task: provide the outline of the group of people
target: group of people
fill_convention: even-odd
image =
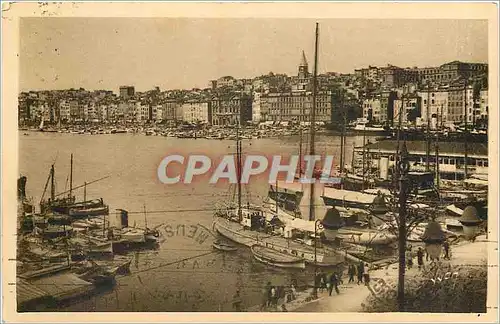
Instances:
[[[365,265],[361,260],[357,265],[353,264],[350,264],[348,268],[349,281],[347,282],[352,283],[355,281],[355,277],[357,277],[357,284],[363,283],[368,286],[370,280],[369,269],[369,265],[367,264]]]
[[[262,294],[262,302],[260,308],[261,312],[262,311],[268,308],[277,309],[278,307],[278,302],[280,298],[284,298],[286,302],[290,302],[296,299],[296,285],[294,281],[289,287],[279,286],[272,286],[271,282],[267,282],[267,283],[263,289]],[[281,307],[282,311],[286,311],[286,307],[283,303]]]
[[[341,293],[340,292],[338,286],[343,283],[342,276],[342,272],[332,272],[329,276],[321,270],[316,273],[315,280],[315,291],[319,290],[320,292],[327,291],[331,297],[334,288],[337,294]]]
[[[344,271],[332,272],[329,276],[321,270],[316,276],[315,289],[317,289],[321,292],[327,290],[330,297],[335,289],[336,294],[340,294],[339,285],[344,284],[342,277]],[[369,265],[364,263],[361,260],[357,265],[353,264],[349,264],[347,271],[349,278],[348,283],[355,283],[355,277],[357,277],[357,284],[363,283],[367,286],[370,282]]]
[[[424,259],[424,255],[425,254],[425,261],[429,261],[430,256],[429,255],[427,251],[424,252],[424,249],[422,247],[418,247],[416,255],[417,257],[417,261],[418,269],[425,269]],[[405,253],[406,264],[408,269],[411,269],[413,266],[413,254],[412,247],[413,246],[409,245]],[[450,246],[448,241],[444,241],[443,245],[444,259],[446,260],[450,260]],[[439,261],[439,257],[438,256],[437,261]],[[431,257],[431,261],[433,261],[432,259]]]

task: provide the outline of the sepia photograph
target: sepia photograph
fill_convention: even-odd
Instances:
[[[20,14],[11,30],[18,30],[13,49],[17,62],[15,91],[2,90],[13,98],[1,107],[3,116],[8,109],[11,132],[2,134],[2,158],[4,163],[6,140],[18,159],[9,159],[9,173],[18,185],[2,180],[3,187],[17,191],[17,199],[3,194],[3,270],[7,262],[12,272],[3,283],[3,296],[12,300],[12,312],[19,314],[65,313],[64,321],[75,320],[87,313],[156,313],[160,312],[285,313],[367,313],[371,318],[377,313],[469,314],[478,322],[492,312],[497,318],[498,114],[498,41],[489,33],[497,27],[496,5],[479,4],[482,14],[463,17],[446,15],[446,6],[429,3],[419,17],[377,17],[378,10],[359,16],[259,16],[268,4],[256,5],[253,16],[156,15],[152,12],[104,17],[62,12],[100,6],[88,3],[32,4],[37,13]],[[126,4],[108,3],[108,8],[127,8]],[[213,12],[222,12],[223,3],[213,4]],[[5,15],[24,5],[12,3]],[[168,14],[169,3],[155,4]],[[246,5],[233,4],[240,14]],[[4,211],[7,203],[13,206],[8,216]],[[293,3],[273,5],[290,9]],[[436,13],[425,16],[435,5]]]

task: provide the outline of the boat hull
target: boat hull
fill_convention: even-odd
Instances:
[[[96,200],[91,200],[83,202],[74,203],[68,204],[60,204],[51,206],[51,209],[55,212],[66,214],[68,214],[71,208],[76,210],[78,209],[91,208],[95,208],[104,206],[104,203],[102,199],[94,199]]]
[[[70,209],[69,212],[69,216],[76,218],[81,217],[105,215],[109,214],[109,210],[108,206],[104,206],[100,207],[82,209]]]
[[[314,264],[315,260],[318,266],[335,266],[345,262],[345,253],[332,249],[328,250],[319,247],[316,251],[316,259],[315,256],[315,249],[311,246],[278,236],[273,236],[255,231],[245,229],[239,224],[228,220],[222,217],[217,217],[214,221],[213,228],[217,233],[230,240],[246,246],[250,248],[255,245],[263,246],[281,252],[303,258],[308,263]]]
[[[237,247],[233,246],[223,245],[214,243],[212,246],[217,250],[227,252],[232,252],[237,250]]]
[[[297,258],[295,260],[291,260],[286,262],[277,260],[276,258],[274,259],[271,257],[267,256],[259,250],[259,246],[253,246],[251,249],[253,255],[255,259],[267,265],[282,268],[286,268],[305,269],[306,265],[305,260]],[[270,250],[270,254],[274,251]]]

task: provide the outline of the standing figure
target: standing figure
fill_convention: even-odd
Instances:
[[[272,289],[273,287],[271,286],[271,282],[268,282],[266,286],[267,296],[267,305],[268,307],[271,306],[272,302]]]
[[[444,252],[445,252],[444,259],[449,260],[450,260],[449,251],[450,253],[450,248],[449,244],[447,240],[445,240],[443,244]]]
[[[354,277],[356,273],[356,267],[352,264],[350,264],[348,268],[348,271],[349,279],[348,283],[354,282]]]
[[[329,295],[330,297],[334,288],[336,292],[338,294],[340,293],[338,287],[338,278],[336,273],[334,272],[333,272],[330,277],[329,284]]]
[[[422,247],[419,247],[417,253],[418,270],[419,269],[424,269],[424,253]]]
[[[369,275],[370,268],[368,264],[366,264],[366,268],[364,273],[364,277],[365,285],[368,286],[369,286],[370,278],[370,273]]]
[[[357,284],[363,283],[364,269],[364,263],[361,261],[358,266],[357,273],[357,277],[358,279]]]
[[[238,289],[233,297],[233,308],[236,312],[240,312],[241,311],[241,307],[242,301],[241,299],[239,290]]]
[[[274,308],[278,307],[277,306],[278,298],[278,294],[277,289],[274,285],[271,289],[271,306]]]
[[[406,262],[408,269],[411,269],[413,265],[413,258],[411,248],[409,248],[406,252]]]

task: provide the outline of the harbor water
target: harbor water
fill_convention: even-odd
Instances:
[[[29,136],[19,132],[19,173],[27,177],[27,194],[37,205],[43,192],[51,164],[55,162],[56,194],[69,189],[70,154],[74,154],[73,177],[73,188],[103,177],[110,177],[86,186],[86,199],[103,198],[110,210],[109,219],[112,225],[117,222],[116,208],[121,208],[129,211],[129,224],[143,227],[146,221],[149,228],[155,227],[161,232],[160,247],[155,250],[128,253],[135,258],[131,265],[131,274],[118,278],[114,288],[72,303],[58,310],[63,311],[232,311],[231,300],[238,289],[245,308],[260,304],[262,299],[262,289],[267,282],[277,285],[287,285],[296,280],[298,287],[312,281],[314,269],[298,270],[287,270],[274,268],[264,265],[253,259],[249,250],[242,246],[236,252],[220,253],[211,247],[216,237],[210,232],[216,202],[231,200],[231,192],[227,184],[210,185],[207,177],[198,177],[190,184],[165,185],[158,180],[157,171],[160,161],[167,155],[205,154],[217,158],[236,152],[235,142],[226,140],[184,139],[126,134],[100,135],[86,135],[34,132],[29,132]],[[290,137],[244,140],[242,145],[244,154],[281,155],[285,157],[299,154],[299,137]],[[316,135],[316,153],[333,155],[335,167],[340,162],[340,137],[329,135]],[[243,188],[243,194],[254,203],[258,203],[266,196],[268,188],[267,177],[251,178],[251,183]],[[363,145],[363,136],[351,136],[346,139],[346,164],[350,164],[353,147]],[[78,201],[83,198],[83,187],[74,191]],[[304,140],[303,153],[307,152]],[[371,142],[376,139],[367,137]]]

